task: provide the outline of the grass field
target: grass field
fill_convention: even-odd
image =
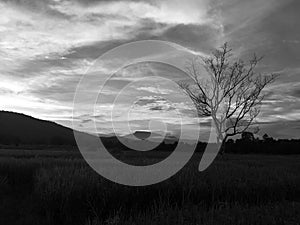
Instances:
[[[247,224],[280,224],[293,225],[300,224],[300,156],[231,155],[218,159],[206,172],[198,173],[197,168],[201,154],[196,154],[185,168],[173,177],[162,183],[146,187],[128,187],[112,183],[99,176],[84,162],[79,153],[75,153],[63,151],[44,151],[0,150],[0,224],[45,225],[73,224],[92,225],[104,224],[109,225],[122,224],[149,225],[164,224],[169,225],[182,224],[186,225],[207,224],[226,224],[230,225]]]

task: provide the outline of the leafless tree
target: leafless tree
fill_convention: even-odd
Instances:
[[[276,74],[263,75],[255,70],[262,57],[257,57],[255,54],[252,59],[247,63],[240,59],[234,59],[232,49],[231,50],[226,43],[221,47],[213,52],[210,57],[196,57],[188,62],[186,69],[188,74],[192,77],[192,82],[180,82],[179,85],[192,100],[197,108],[198,116],[211,117],[215,127],[217,136],[217,142],[222,144],[222,153],[224,150],[224,145],[229,137],[242,133],[250,128],[260,112],[260,105],[265,96],[263,89],[269,84],[275,80]],[[204,73],[208,74],[205,79]]]

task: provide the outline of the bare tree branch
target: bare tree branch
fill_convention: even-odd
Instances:
[[[198,116],[211,116],[215,124],[219,141],[225,141],[228,137],[243,133],[250,128],[260,112],[260,105],[265,96],[262,92],[266,86],[273,82],[276,77],[274,74],[268,75],[263,75],[256,72],[256,68],[263,58],[255,55],[246,63],[242,60],[238,59],[236,60],[232,59],[232,49],[229,48],[227,42],[219,49],[215,50],[210,57],[197,57],[188,62],[186,68],[187,73],[192,77],[192,83],[185,83],[183,82],[179,84],[184,91],[193,101],[198,111]],[[203,76],[204,71],[208,72],[209,78],[204,81]],[[206,70],[201,70],[202,67]]]

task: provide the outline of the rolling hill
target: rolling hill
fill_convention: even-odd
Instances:
[[[24,114],[13,112],[4,111],[0,111],[0,145],[44,145],[67,145],[76,146],[76,143],[72,129],[65,127],[54,122],[38,119]],[[119,139],[128,142],[135,142],[134,134],[125,135],[125,136],[106,135],[98,134],[102,141],[107,146],[118,146],[119,148],[120,143]],[[156,139],[161,139],[161,135],[157,134],[152,134],[153,138],[150,140],[155,142]],[[88,141],[91,135],[82,133],[80,133],[82,138],[87,138]],[[165,137],[165,141],[170,139],[173,144],[174,138]]]
[[[73,130],[53,122],[37,119],[30,116],[18,113],[5,111],[0,111],[0,144],[13,144],[17,145],[22,144],[50,145],[74,145],[76,144],[73,133]]]

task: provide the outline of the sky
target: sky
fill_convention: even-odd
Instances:
[[[110,133],[114,131],[123,134],[137,130],[149,129],[149,123],[155,131],[165,130],[174,134],[180,131],[178,124],[183,123],[192,133],[199,121],[186,96],[179,90],[174,81],[180,80],[184,75],[184,67],[187,60],[194,55],[207,55],[227,41],[237,57],[248,59],[254,52],[265,57],[258,69],[260,73],[279,73],[279,77],[268,89],[268,97],[264,100],[258,120],[261,135],[266,132],[277,138],[299,138],[300,124],[300,55],[300,2],[296,0],[210,0],[126,0],[0,0],[0,109],[22,113],[72,127],[75,94],[81,93],[80,98],[75,100],[76,110],[74,114],[75,129],[88,131],[95,125],[99,133]],[[202,118],[202,130],[207,131],[208,118]],[[146,61],[122,68],[123,62]],[[145,41],[139,44],[135,41],[156,40],[158,41]],[[98,95],[96,101],[91,100]]]

